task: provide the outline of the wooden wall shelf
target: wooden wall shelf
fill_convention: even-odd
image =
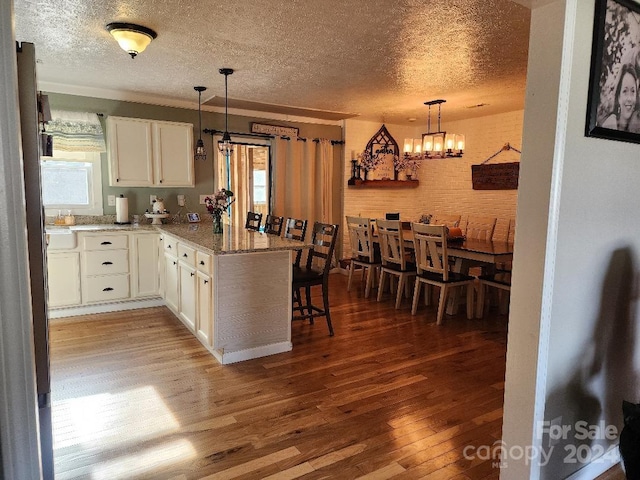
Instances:
[[[347,182],[349,187],[360,188],[415,188],[419,186],[419,180],[369,180],[351,179]]]

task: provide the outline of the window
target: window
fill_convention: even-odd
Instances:
[[[69,210],[78,215],[103,215],[101,162],[99,153],[89,152],[63,152],[54,150],[53,157],[43,158],[41,162],[42,194],[45,214],[51,216],[56,215],[60,209],[65,213]]]
[[[266,174],[266,170],[253,170],[253,196],[254,204],[267,204]]]

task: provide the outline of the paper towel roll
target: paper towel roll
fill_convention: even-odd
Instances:
[[[116,223],[129,223],[128,214],[128,199],[121,195],[116,198]]]

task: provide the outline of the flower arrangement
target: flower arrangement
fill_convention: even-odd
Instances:
[[[235,200],[230,198],[235,194],[229,190],[222,188],[214,194],[213,198],[208,196],[204,198],[205,205],[209,213],[213,215],[215,218],[219,219],[222,215]]]
[[[383,160],[378,155],[373,156],[369,150],[366,150],[356,156],[362,168],[366,171],[371,171],[376,169],[377,167]]]
[[[394,156],[394,169],[398,172],[404,172],[408,175],[415,175],[417,171],[420,166],[419,160],[408,155],[404,155],[402,156]]]

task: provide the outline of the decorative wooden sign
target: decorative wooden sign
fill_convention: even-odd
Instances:
[[[365,149],[370,152],[372,157],[376,157],[381,160],[380,164],[373,170],[368,173],[368,180],[397,180],[394,164],[394,156],[399,155],[399,146],[383,124],[379,131],[371,138]]]
[[[518,188],[519,168],[520,162],[512,162],[508,163],[488,164],[476,165],[472,165],[472,184],[474,190],[510,190]]]
[[[256,123],[254,122],[251,126],[251,132],[256,133],[272,135],[279,136],[285,136],[298,137],[299,129],[294,127],[289,127]]]

